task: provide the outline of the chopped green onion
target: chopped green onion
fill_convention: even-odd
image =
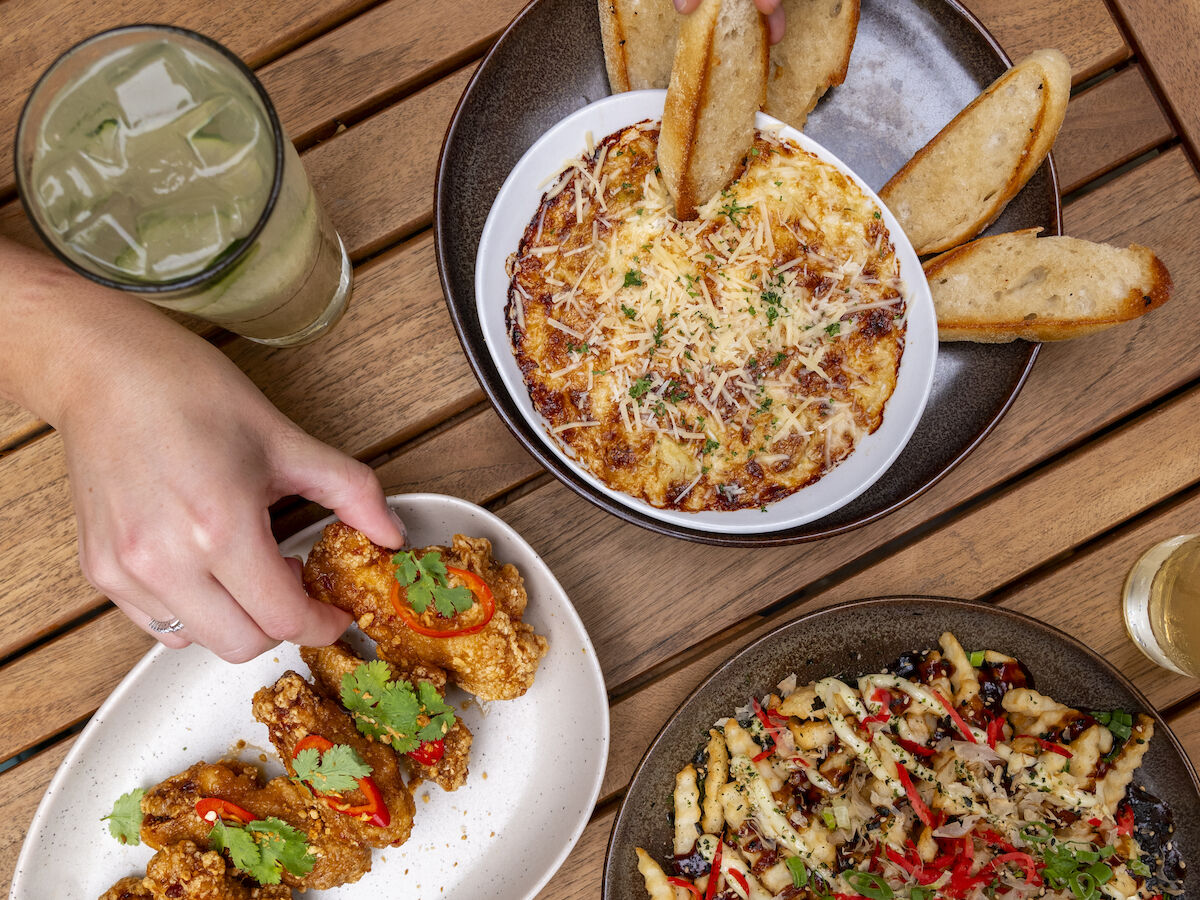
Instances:
[[[822,818],[826,826],[830,830],[836,830],[837,826],[836,818],[833,812],[829,809],[822,810]]]
[[[841,873],[845,880],[855,892],[872,900],[892,900],[894,892],[884,879],[877,874],[855,870],[850,870]]]
[[[798,889],[805,887],[808,882],[809,876],[807,869],[803,861],[798,857],[791,857],[786,860],[786,866],[791,876],[792,880],[793,886]]]
[[[985,651],[981,650],[977,650],[970,653],[969,660],[971,667],[978,668],[983,665],[985,657]]]

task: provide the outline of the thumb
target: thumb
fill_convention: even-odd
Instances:
[[[398,515],[389,507],[375,472],[368,466],[301,432],[297,441],[284,452],[282,459],[276,462],[277,486],[287,493],[295,493],[332,510],[342,521],[363,533],[368,539],[381,546],[393,549],[401,548],[406,540],[406,531]]]

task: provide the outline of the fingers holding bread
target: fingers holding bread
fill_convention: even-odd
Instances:
[[[705,0],[681,24],[664,111],[658,150],[659,165],[679,219],[694,219],[697,208],[739,176],[754,139],[755,115],[765,100],[768,62],[767,28],[753,0]]]
[[[1053,341],[1086,335],[1142,315],[1168,301],[1173,284],[1165,266],[1150,249],[1136,245],[1125,249],[1068,237],[1038,238],[1039,228],[978,239],[927,261],[923,266],[935,305],[940,340],[998,343],[1016,340]]]
[[[1057,50],[1039,50],[1019,62],[984,91],[929,142],[880,190],[880,196],[894,213],[920,255],[944,251],[972,238],[994,221],[1045,159],[1060,129],[1070,96],[1070,67],[1065,56]]]
[[[830,87],[842,84],[846,76],[858,26],[860,7],[859,0],[783,0],[782,7],[789,26],[779,42],[771,47],[765,112],[798,129],[803,129],[808,115]]]

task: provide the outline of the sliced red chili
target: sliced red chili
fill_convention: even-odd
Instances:
[[[734,869],[729,869],[728,874],[741,888],[743,892],[749,895],[749,885],[747,879],[738,871]]]
[[[480,621],[460,627],[437,628],[427,625],[410,605],[400,597],[400,583],[393,578],[391,586],[390,598],[393,608],[397,614],[413,631],[428,637],[441,638],[455,636],[465,636],[481,632],[488,624],[495,614],[495,600],[493,592],[484,580],[474,573],[467,570],[446,566],[447,573],[456,576],[470,591],[475,598],[475,602],[483,611],[483,617]]]
[[[774,752],[774,745],[763,750],[751,758],[753,762],[756,762],[764,760]]]
[[[390,812],[375,781],[368,775],[356,780],[358,789],[367,799],[366,803],[359,805],[353,805],[334,796],[313,789],[313,793],[324,801],[328,806],[336,811],[361,819],[368,824],[382,828],[387,827],[390,823]],[[293,760],[305,749],[314,749],[323,754],[334,746],[332,742],[320,735],[309,734],[297,742],[293,750]]]
[[[1020,734],[1015,737],[1022,738],[1028,738],[1034,740],[1046,751],[1051,752],[1069,759],[1073,757],[1073,753],[1060,745],[1051,741],[1029,734]]]
[[[1121,836],[1131,836],[1134,830],[1135,820],[1133,808],[1129,805],[1125,805],[1121,809],[1117,818],[1117,834]]]
[[[988,722],[986,731],[988,744],[991,749],[996,749],[997,742],[1002,739],[1005,720],[1001,717],[997,716]]]
[[[716,890],[720,875],[720,867],[723,843],[719,838],[710,870],[709,877],[703,900],[713,900],[716,894]]]
[[[754,762],[765,758],[777,747],[778,743],[776,736],[775,738],[776,727],[772,725],[766,713],[755,697],[751,697],[751,701],[753,710],[765,729],[769,738],[771,741],[771,745],[753,758]]]
[[[861,724],[865,725],[877,722],[887,722],[890,718],[890,706],[893,698],[890,692],[883,688],[879,687],[874,690],[870,699],[874,702],[881,705],[881,709],[876,713],[868,716],[863,719]]]
[[[205,822],[215,825],[218,819],[240,825],[244,825],[259,818],[258,816],[231,802],[220,798],[202,798],[196,802],[195,807],[197,813]]]
[[[1023,870],[1026,883],[1033,885],[1042,885],[1042,879],[1037,870],[1037,863],[1030,854],[1014,850],[995,857],[990,862],[986,868],[989,874],[993,873],[998,867],[1007,863],[1013,863]]]
[[[920,796],[909,774],[903,765],[897,765],[897,773],[908,797],[909,801],[920,820],[927,826],[932,829],[937,827],[935,820],[929,808]]]
[[[666,879],[669,884],[686,890],[697,900],[702,900],[702,895],[700,890],[688,880],[673,876]]]
[[[926,747],[909,740],[902,738],[895,738],[896,742],[904,749],[910,753],[918,756],[927,758],[935,755],[935,749]]]
[[[422,742],[418,748],[407,753],[410,758],[422,765],[433,765],[444,757],[444,739]]]
[[[1017,852],[1016,847],[1009,843],[998,833],[990,829],[983,829],[977,832],[982,839],[990,846],[999,848],[1007,852]]]
[[[977,743],[977,741],[961,716],[949,701],[937,689],[929,689],[947,712],[952,721],[965,739],[972,743]]]

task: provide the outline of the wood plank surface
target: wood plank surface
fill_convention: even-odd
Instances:
[[[1073,97],[1053,151],[1062,193],[1072,192],[1098,176],[1171,139],[1175,133],[1138,65],[1131,65]]]
[[[17,766],[0,774],[0,808],[6,813],[0,820],[0,896],[7,897],[18,856],[30,822],[38,805],[56,770],[73,743],[73,737],[57,743]]]
[[[1196,90],[1200,83],[1200,61],[1195,52],[1200,43],[1200,4],[1193,0],[1177,0],[1165,3],[1160,0],[1112,0],[1128,28],[1136,37],[1137,48],[1165,94],[1165,100],[1175,114],[1194,159],[1200,159],[1200,93]]]
[[[104,3],[89,3],[85,15],[75,5],[47,0],[0,3],[0,107],[0,134],[10,141],[26,97],[39,76],[62,53],[81,40],[100,31],[128,23],[147,22],[173,24],[201,32],[228,47],[255,68],[370,5],[371,0],[319,0],[298,4],[284,0],[264,0],[250,5],[226,2],[187,3],[158,0],[108,0]],[[0,152],[0,196],[14,188],[11,154]]]
[[[981,20],[1014,61],[1038,49],[1055,47],[1065,53],[1071,63],[1074,83],[1078,83],[1128,58],[1131,50],[1102,0],[1058,0],[1049,4],[1038,0],[965,0],[964,4]]]
[[[257,73],[269,92],[290,138],[303,145],[331,133],[339,121],[360,116],[364,110],[381,106],[482,53],[521,8],[526,0],[490,0],[486,4],[468,0],[440,0],[434,5],[425,0],[389,0],[265,67]],[[420,119],[409,119],[408,125],[419,123]]]

